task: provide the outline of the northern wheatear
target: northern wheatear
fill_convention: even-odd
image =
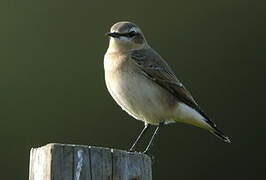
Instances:
[[[141,30],[134,24],[130,22],[118,22],[112,26],[110,32],[106,33],[110,38],[109,46],[105,55],[104,59],[105,81],[109,92],[120,107],[136,119],[144,122],[145,126],[136,140],[130,149],[133,150],[135,146],[146,130],[152,125],[157,126],[149,143],[144,152],[148,151],[159,129],[160,125],[177,122],[187,123],[207,130],[221,139],[225,142],[230,143],[230,139],[222,133],[210,119],[201,109],[190,93],[179,80],[178,80],[169,66],[158,53],[149,46]]]

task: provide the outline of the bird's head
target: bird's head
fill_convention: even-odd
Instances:
[[[111,28],[110,32],[106,33],[110,38],[109,46],[108,51],[110,51],[114,52],[118,51],[122,52],[123,51],[127,51],[141,49],[142,49],[149,46],[148,45],[142,32],[139,27],[138,27],[134,24],[133,23],[124,21],[125,22],[119,22],[113,25]]]

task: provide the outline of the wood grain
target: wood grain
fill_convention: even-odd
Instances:
[[[48,144],[39,148],[32,148],[30,154],[29,180],[152,180],[151,160],[149,156],[139,153],[133,153],[125,151],[107,148],[79,145],[57,144]]]

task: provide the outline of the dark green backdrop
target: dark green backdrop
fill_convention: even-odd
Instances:
[[[51,142],[86,144],[127,149],[144,124],[128,116],[116,105],[107,91],[104,82],[103,57],[109,42],[104,35],[113,23],[122,20],[131,20],[142,28],[149,42],[168,62],[173,68],[177,75],[194,95],[201,106],[225,133],[232,138],[233,144],[226,144],[201,129],[182,124],[170,125],[161,131],[155,149],[156,161],[153,168],[153,180],[173,179],[182,180],[202,179],[207,180],[242,179],[263,179],[265,167],[265,79],[265,14],[265,5],[264,1],[238,0],[205,0],[153,1],[129,1],[53,0],[1,0],[0,5],[0,94],[1,179],[23,180],[28,178],[29,149]]]

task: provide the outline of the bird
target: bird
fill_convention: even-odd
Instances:
[[[172,123],[180,122],[189,124],[207,130],[211,133],[227,143],[231,142],[229,138],[221,131],[217,128],[215,124],[200,107],[191,94],[175,75],[174,72],[168,64],[148,43],[141,29],[134,23],[127,21],[122,21],[114,24],[106,35],[109,36],[109,45],[104,56],[104,71],[105,81],[108,91],[119,106],[130,115],[136,119],[144,122],[144,127],[129,150],[134,151],[135,147],[148,129],[152,126],[156,127],[152,135],[148,144],[143,153],[149,152],[158,133],[160,127]]]

